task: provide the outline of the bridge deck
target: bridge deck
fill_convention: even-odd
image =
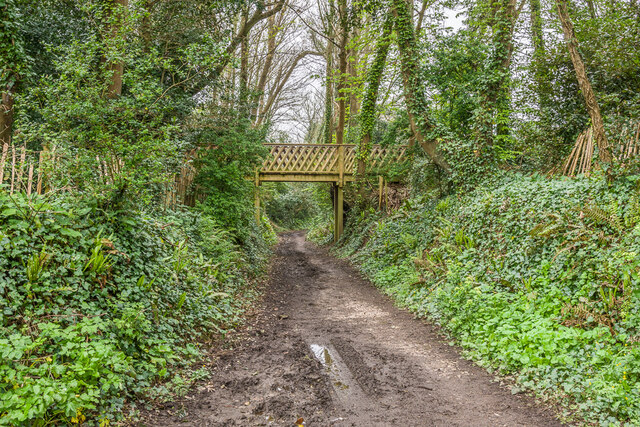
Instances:
[[[257,174],[257,183],[270,181],[291,182],[335,182],[342,186],[345,182],[353,181],[356,164],[356,146],[349,144],[340,145],[332,144],[265,144],[271,151]],[[374,145],[369,156],[368,169],[373,171],[382,169],[387,166],[403,161],[406,153],[406,146],[385,148],[378,145]]]
[[[348,144],[266,144],[270,151],[261,168],[256,171],[256,188],[255,197],[256,219],[260,224],[261,218],[260,198],[257,188],[262,182],[276,181],[283,182],[334,182],[333,188],[334,216],[334,238],[337,242],[343,231],[343,222],[344,184],[355,179],[354,175],[357,164],[356,146]],[[378,145],[373,145],[367,164],[367,172],[370,174],[383,171],[385,167],[394,165],[405,160],[407,147],[403,146],[385,148]]]

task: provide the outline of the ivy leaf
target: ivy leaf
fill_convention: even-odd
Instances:
[[[68,237],[75,237],[77,238],[82,237],[82,234],[79,232],[78,231],[66,228],[62,228],[60,231],[61,234]]]

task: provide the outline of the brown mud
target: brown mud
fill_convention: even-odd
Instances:
[[[535,402],[532,397],[521,394],[514,395],[487,372],[461,357],[458,349],[449,345],[432,326],[397,308],[351,266],[305,240],[302,231],[282,235],[262,307],[234,348],[221,353],[213,364],[212,377],[191,394],[161,410],[149,413],[145,425],[162,426],[293,426],[302,421],[307,426],[560,426],[552,410]]]

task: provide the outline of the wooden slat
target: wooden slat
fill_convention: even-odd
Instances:
[[[4,176],[4,170],[6,162],[8,152],[9,148],[9,144],[4,142],[2,150],[2,154],[0,158],[0,184],[4,183],[3,182]]]
[[[38,174],[37,181],[36,190],[38,194],[43,194],[42,188],[43,174],[44,176],[43,171],[44,166],[43,161],[44,155],[44,151],[39,152],[38,169]]]
[[[14,190],[16,170],[16,152],[15,147],[13,144],[11,148],[12,150],[12,160],[11,175],[11,179],[10,194],[13,194]]]
[[[21,149],[20,160],[18,168],[17,176],[17,180],[16,191],[20,191],[24,188],[23,181],[23,170],[25,165],[26,157],[26,146],[22,146]]]
[[[34,168],[34,166],[33,163],[29,164],[28,174],[27,191],[27,196],[30,196],[32,191],[32,189]]]

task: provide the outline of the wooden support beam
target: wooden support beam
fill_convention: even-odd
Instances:
[[[336,195],[335,224],[336,232],[334,235],[334,241],[338,241],[343,234],[344,224],[343,225],[344,217],[344,188],[340,185],[336,185]]]
[[[256,167],[255,174],[254,199],[255,213],[256,224],[261,225],[261,215],[259,186],[261,184],[259,171]]]
[[[320,173],[289,172],[281,173],[277,172],[266,172],[260,171],[260,182],[323,182],[334,183],[340,180],[339,174],[335,173],[330,174]],[[354,179],[353,175],[343,175],[343,182],[353,182]]]
[[[333,232],[334,238],[334,242],[337,242],[338,238],[337,214],[337,184],[333,183],[331,188],[333,203],[333,209],[334,223]]]
[[[254,195],[255,215],[256,222],[259,226],[261,223],[261,211],[260,202],[259,187],[255,187]]]
[[[379,198],[378,209],[380,210],[382,207],[383,198],[384,184],[384,178],[381,176],[379,176],[379,195],[378,200]]]

